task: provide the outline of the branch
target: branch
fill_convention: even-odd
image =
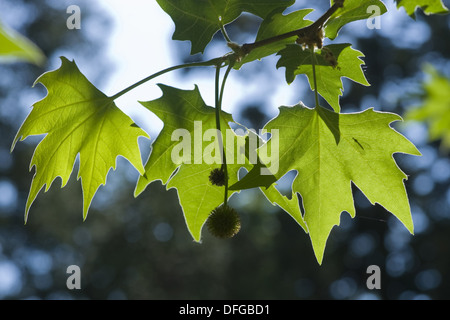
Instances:
[[[242,46],[230,41],[224,28],[221,29],[227,39],[228,45],[233,51],[233,53],[229,53],[221,57],[201,62],[188,63],[168,68],[151,75],[141,80],[110,97],[113,101],[137,87],[157,77],[169,72],[180,69],[194,67],[216,66],[220,68],[238,61],[255,49],[276,42],[295,36],[297,36],[297,43],[309,43],[307,42],[318,43],[318,33],[330,17],[341,7],[343,7],[344,0],[335,0],[334,4],[316,21],[312,24],[306,27],[252,43],[242,45]]]
[[[137,87],[157,77],[169,72],[180,69],[193,67],[216,66],[220,66],[226,62],[227,57],[226,56],[217,58],[206,61],[183,64],[168,68],[151,75],[145,78],[126,88],[121,91],[110,97],[113,101],[125,94]]]
[[[344,0],[336,0],[332,6],[316,21],[312,24],[306,27],[289,32],[266,39],[252,43],[242,45],[241,52],[245,55],[249,54],[253,50],[260,47],[276,42],[295,36],[302,39],[311,38],[315,38],[318,32],[328,20],[339,8],[343,7]]]

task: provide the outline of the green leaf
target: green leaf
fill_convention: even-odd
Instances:
[[[265,142],[252,131],[248,130],[248,133],[244,136],[246,144],[245,146],[246,158],[248,162],[245,168],[250,170],[244,177],[229,187],[229,190],[242,190],[260,187],[260,189],[270,203],[277,206],[282,209],[287,213],[302,227],[305,232],[308,232],[299,205],[299,201],[296,194],[291,194],[290,198],[281,194],[279,190],[276,187],[277,178],[268,171],[269,167],[263,164],[260,158],[257,156],[256,149],[253,150],[256,156],[256,161],[252,160],[249,154],[249,147],[256,145],[261,145]],[[248,142],[250,137],[257,139],[257,143]],[[262,173],[264,169],[266,174],[262,175]],[[266,158],[266,163],[271,164]],[[252,164],[252,162],[256,162],[256,164]]]
[[[429,80],[424,84],[425,96],[423,102],[423,104],[408,111],[405,116],[405,120],[410,121],[425,121],[429,126],[429,137],[431,141],[442,140],[442,148],[446,150],[450,150],[450,80],[442,75],[431,65],[425,65],[425,71],[429,77]]]
[[[273,174],[261,175],[261,172],[264,170],[269,173],[271,171],[267,171],[267,167],[261,160],[257,155],[257,148],[265,143],[263,139],[253,131],[246,128],[247,132],[246,135],[242,137],[245,139],[245,156],[248,162],[245,162],[253,165],[245,167],[250,170],[246,175],[245,180],[241,180],[229,186],[229,190],[243,190],[255,188],[260,187],[268,188],[277,181],[276,177]],[[250,156],[250,150],[253,153]]]
[[[145,166],[145,172],[139,179],[135,191],[135,196],[140,195],[151,182],[159,180],[169,189],[176,188],[189,231],[196,241],[201,241],[201,229],[212,210],[224,203],[224,187],[214,186],[209,180],[210,171],[221,167],[221,161],[220,152],[210,152],[213,150],[220,151],[217,139],[215,109],[206,105],[201,96],[197,87],[193,90],[182,90],[159,84],[163,93],[162,97],[156,100],[140,103],[157,115],[164,123],[164,127],[152,146],[152,151],[149,159]],[[227,148],[227,143],[232,143],[236,146],[245,144],[245,139],[234,134],[228,124],[233,121],[231,115],[222,111],[221,118],[222,139],[225,143],[228,168],[229,183],[233,184],[237,181],[238,171],[245,164],[245,157],[238,158],[237,148]]]
[[[397,8],[403,7],[408,15],[415,18],[415,13],[416,9],[420,8],[426,15],[437,14],[446,14],[449,12],[441,0],[396,0],[397,4]]]
[[[345,25],[349,23],[354,21],[367,19],[373,17],[376,11],[372,11],[370,7],[375,5],[379,10],[380,16],[388,11],[382,1],[378,0],[345,0],[343,7],[338,9],[328,20],[325,25],[325,36],[332,40],[336,38],[340,29]]]
[[[256,163],[246,175],[244,179],[238,181],[229,187],[229,190],[243,190],[255,188],[260,187],[269,188],[272,184],[276,182],[277,180],[274,175],[261,175],[261,170],[268,167],[261,163]]]
[[[30,171],[34,165],[36,170],[32,181],[25,212],[26,221],[30,207],[40,190],[46,185],[45,192],[49,189],[53,181],[59,176],[62,181],[62,188],[66,185],[74,166],[77,155],[79,155],[80,165],[78,176],[82,180],[83,200],[83,218],[86,219],[92,199],[101,184],[105,184],[107,174],[111,167],[115,169],[117,156],[124,156],[140,173],[144,172],[137,140],[139,136],[148,137],[146,133],[135,125],[133,121],[116,106],[111,98],[107,97],[86,79],[74,62],[62,57],[62,64],[59,69],[42,74],[36,81],[43,84],[48,89],[48,95],[42,100],[34,104],[33,108],[19,130],[14,140],[12,150],[19,139],[23,140],[29,136],[45,134],[43,139],[36,148],[30,164]]]
[[[221,167],[220,158],[207,160],[211,149],[219,150],[216,135],[210,135],[212,142],[204,137],[213,131],[217,134],[215,118],[215,109],[206,105],[203,100],[197,87],[193,90],[182,90],[159,84],[163,93],[162,97],[156,100],[140,103],[157,115],[164,123],[164,127],[152,146],[152,151],[145,167],[145,173],[139,178],[135,191],[135,196],[140,195],[151,182],[160,181],[169,189],[175,188],[181,205],[188,229],[195,241],[201,241],[201,230],[212,210],[224,203],[224,187],[214,186],[209,180],[209,176],[212,170]],[[248,159],[248,153],[242,151],[248,150],[248,134],[244,136],[238,136],[231,129],[228,123],[233,121],[231,115],[222,111],[221,120],[222,138],[225,144],[229,185],[236,185],[238,178],[238,173],[241,168],[251,169],[252,165]],[[271,180],[266,189],[262,191],[269,200],[287,212],[306,230],[298,205],[298,201],[294,197],[290,199],[280,194]],[[230,188],[229,198],[241,188]]]
[[[278,179],[293,169],[298,173],[292,185],[292,192],[301,194],[304,210],[304,217],[318,263],[322,263],[323,255],[327,239],[334,225],[339,225],[341,212],[346,211],[354,218],[355,214],[351,185],[353,182],[366,196],[372,204],[378,203],[397,217],[412,234],[413,226],[407,194],[403,182],[407,177],[398,167],[393,158],[393,153],[407,153],[415,155],[421,155],[413,144],[389,126],[391,122],[402,120],[399,116],[389,113],[378,112],[370,109],[360,113],[338,114],[323,108],[310,109],[302,105],[291,107],[280,107],[280,114],[266,125],[265,129],[270,130],[279,129],[279,146],[272,146],[271,140],[260,148],[259,154],[269,154],[267,148],[279,147],[278,171],[273,173]],[[261,161],[265,162],[264,156]]]
[[[37,65],[41,65],[45,62],[45,57],[41,50],[32,42],[28,39],[15,31],[7,28],[0,23],[0,61],[23,61],[32,63]]]
[[[303,9],[284,15],[281,13],[277,13],[265,19],[262,23],[260,27],[255,41],[260,41],[285,33],[306,27],[314,22],[304,19],[304,17],[313,11],[313,9]],[[286,47],[286,45],[295,43],[297,36],[292,37],[266,45],[262,47],[254,49],[239,62],[235,64],[235,69],[239,69],[244,64],[253,61],[258,60],[276,53]]]
[[[341,77],[346,77],[353,81],[361,84],[367,86],[369,85],[361,67],[365,63],[360,58],[365,56],[361,52],[351,48],[351,44],[333,44],[324,47],[320,50],[315,51],[314,57],[315,57],[317,84],[318,93],[325,99],[336,112],[340,111],[339,97],[342,96],[343,88]],[[277,68],[286,67],[286,77],[288,84],[292,83],[297,75],[304,74],[307,76],[312,90],[313,86],[313,79],[312,58],[310,50],[304,50],[298,45],[289,45],[278,53],[281,57],[277,64]]]
[[[286,8],[295,2],[292,0],[157,0],[158,3],[165,12],[170,15],[175,24],[175,31],[173,35],[173,40],[190,40],[192,45],[191,54],[203,52],[206,47],[216,32],[223,26],[233,21],[237,18],[244,12],[252,13],[264,19],[273,12],[281,12]]]
[[[299,205],[299,201],[298,197],[296,193],[292,193],[290,198],[281,194],[279,190],[276,188],[276,184],[272,184],[269,188],[259,188],[263,193],[269,202],[270,202],[274,205],[276,205],[282,209],[292,217],[302,228],[308,234],[308,229],[305,222]]]

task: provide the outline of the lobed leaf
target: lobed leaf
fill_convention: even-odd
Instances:
[[[248,141],[250,137],[258,139],[258,145],[265,143],[262,139],[253,132],[249,130],[245,137],[246,146],[246,159],[249,160],[245,167],[248,171],[244,178],[236,182],[228,188],[231,190],[242,190],[255,188],[259,188],[266,198],[272,205],[276,205],[287,213],[302,227],[305,232],[308,232],[299,205],[299,200],[296,194],[291,194],[290,198],[281,194],[279,190],[276,187],[277,178],[272,174],[266,174],[271,172],[267,166],[271,164],[266,158],[266,165],[262,162],[260,157],[257,156],[256,163],[251,163],[254,162],[249,154],[250,148],[256,145]],[[263,169],[265,170],[265,174],[261,174]],[[257,154],[257,149],[252,150]]]
[[[74,62],[62,57],[62,63],[60,69],[42,74],[36,81],[43,84],[48,89],[48,95],[42,100],[34,104],[33,108],[19,130],[14,140],[12,150],[19,139],[23,140],[29,136],[45,134],[43,139],[36,148],[30,164],[30,171],[34,165],[36,167],[26,205],[25,220],[27,220],[29,209],[41,189],[46,185],[45,192],[49,189],[53,181],[59,176],[62,181],[61,187],[66,186],[78,155],[80,164],[78,178],[82,180],[83,200],[83,218],[86,219],[91,202],[99,186],[106,183],[106,177],[109,170],[116,167],[115,161],[118,156],[124,156],[142,174],[144,170],[137,141],[139,136],[148,137],[148,135],[114,104],[113,100],[105,95],[87,80]]]
[[[419,7],[426,15],[437,14],[446,14],[449,12],[441,0],[396,0],[397,4],[397,8],[403,7],[408,15],[415,19],[415,12]]]
[[[351,48],[351,44],[333,44],[324,47],[320,50],[315,51],[314,56],[316,68],[317,88],[319,93],[330,105],[336,112],[340,111],[339,97],[342,96],[343,90],[342,77],[346,77],[353,81],[361,84],[367,86],[369,85],[361,67],[364,63],[360,58],[365,56],[361,52]],[[286,79],[289,84],[293,82],[296,76],[300,74],[305,74],[308,78],[311,89],[314,88],[313,78],[312,57],[310,50],[304,50],[298,45],[289,45],[279,52],[280,58],[277,64],[277,68],[286,67]],[[334,65],[329,59],[336,60]]]
[[[224,188],[212,184],[209,180],[209,175],[212,170],[221,167],[221,158],[219,154],[204,150],[220,150],[217,138],[217,132],[207,139],[205,135],[207,131],[216,129],[215,109],[205,104],[197,87],[193,90],[183,90],[159,84],[163,93],[162,97],[156,100],[140,103],[158,116],[164,123],[164,127],[153,144],[149,159],[145,166],[145,172],[138,180],[135,191],[135,196],[140,195],[151,182],[159,180],[169,189],[175,187],[189,231],[196,241],[201,241],[201,230],[211,211],[224,202]],[[226,153],[229,160],[228,173],[231,183],[237,181],[237,173],[243,162],[239,163],[236,152],[227,148]],[[227,123],[232,121],[231,115],[222,111],[221,116],[222,140],[227,141],[226,129],[232,130]],[[179,148],[184,145],[185,149]]]
[[[369,109],[360,113],[338,114],[323,108],[310,109],[302,105],[291,107],[280,107],[280,114],[264,127],[268,130],[279,129],[279,171],[273,173],[278,179],[291,170],[298,171],[292,186],[294,195],[299,193],[302,199],[304,210],[303,218],[306,224],[317,260],[321,264],[327,239],[333,227],[339,224],[340,215],[344,210],[354,217],[355,213],[351,186],[352,182],[365,194],[372,204],[378,203],[396,216],[412,234],[413,226],[407,194],[403,182],[407,177],[398,167],[393,158],[393,153],[407,153],[415,155],[421,155],[413,144],[389,126],[391,122],[402,119],[395,114],[379,112]],[[273,148],[271,140],[260,148],[260,154],[267,154],[267,148]]]
[[[156,100],[140,103],[164,121],[164,127],[152,146],[152,151],[145,167],[145,172],[138,180],[135,191],[135,196],[140,195],[150,183],[159,180],[169,189],[176,189],[188,229],[195,241],[201,241],[201,230],[212,211],[224,202],[224,187],[213,185],[209,180],[209,176],[212,170],[221,167],[221,158],[211,159],[219,155],[209,150],[219,150],[216,127],[215,109],[206,105],[201,96],[197,87],[192,90],[183,90],[163,85],[159,85],[163,93],[162,97]],[[246,142],[249,135],[241,136],[236,135],[228,123],[233,121],[231,115],[222,111],[220,120],[227,161],[227,167],[230,187],[238,182],[238,173],[241,168],[249,169],[253,166],[249,162],[243,149],[247,147]],[[268,198],[290,213],[305,229],[301,214],[293,209],[294,198],[290,200],[278,192],[274,186],[270,186],[274,181],[272,180],[264,192]],[[229,198],[241,188],[230,188]],[[214,130],[215,134],[209,138],[205,138],[210,130]],[[209,154],[213,157],[208,160]]]
[[[373,17],[374,12],[379,12],[381,15],[387,12],[387,10],[383,2],[379,0],[345,0],[343,7],[338,9],[328,20],[325,25],[325,36],[332,40],[336,38],[341,28],[350,22],[367,19]],[[373,6],[377,7],[377,11],[372,11],[371,8]]]
[[[314,10],[312,9],[303,9],[285,15],[281,13],[277,13],[265,19],[261,24],[255,41],[261,41],[284,33],[306,27],[314,22],[303,19]],[[238,69],[244,64],[253,61],[258,60],[276,53],[285,48],[287,44],[293,44],[297,38],[296,36],[275,42],[253,50],[247,55],[240,62],[236,63],[235,68]]]
[[[175,31],[173,35],[173,40],[188,40],[192,43],[191,54],[203,52],[206,47],[216,32],[223,26],[233,21],[237,18],[244,12],[252,13],[264,19],[274,12],[281,12],[295,2],[294,0],[157,0],[158,3],[165,12],[170,15],[175,24]]]

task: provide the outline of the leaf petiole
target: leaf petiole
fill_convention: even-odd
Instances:
[[[316,59],[314,51],[314,47],[312,47],[310,48],[311,52],[311,59],[313,74],[314,89],[315,97],[315,107],[318,108],[319,108],[318,88],[317,86],[316,67]]]
[[[229,36],[222,22],[221,16],[220,18],[219,16],[220,23],[220,27],[222,34],[227,42],[227,43],[231,43],[232,41]]]
[[[215,87],[215,107],[216,123],[216,127],[218,131],[218,137],[219,147],[222,151],[222,169],[224,173],[225,178],[225,182],[224,187],[225,185],[224,198],[224,206],[228,205],[227,204],[228,196],[228,174],[227,167],[226,152],[223,141],[221,132],[220,119],[220,115],[222,107],[223,95],[225,87],[226,81],[230,72],[234,65],[234,60],[231,59],[223,78],[222,84],[219,92],[220,80],[220,66],[216,66]]]
[[[223,57],[215,58],[207,61],[188,63],[175,66],[167,68],[151,75],[145,78],[126,88],[121,91],[110,97],[111,100],[115,100],[123,95],[145,83],[166,73],[180,69],[195,67],[215,66],[224,67],[223,63],[227,61],[226,56]]]

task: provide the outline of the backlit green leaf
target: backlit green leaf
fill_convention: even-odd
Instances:
[[[168,189],[175,188],[190,232],[196,241],[201,241],[201,229],[212,210],[224,203],[224,188],[212,184],[209,180],[209,176],[212,170],[221,167],[221,160],[220,153],[210,152],[220,150],[217,139],[215,109],[206,105],[201,96],[197,87],[193,90],[182,90],[163,85],[159,85],[163,93],[162,97],[156,100],[140,103],[157,115],[164,123],[164,127],[153,144],[151,155],[145,167],[145,172],[139,179],[135,191],[135,196],[141,194],[149,184],[159,179]],[[229,184],[237,182],[238,171],[245,163],[245,157],[239,158],[235,148],[226,148],[228,166]],[[226,146],[227,141],[237,147],[240,138],[236,136],[227,123],[233,121],[230,114],[222,112],[221,117],[222,136]]]
[[[41,65],[44,61],[45,57],[41,50],[33,43],[28,39],[15,31],[7,28],[0,23],[0,61],[23,61],[32,63],[37,65]]]
[[[212,211],[224,202],[224,188],[212,184],[209,180],[209,176],[212,170],[221,167],[220,157],[216,159],[210,158],[211,154],[215,157],[210,151],[216,148],[219,149],[216,137],[212,132],[216,134],[215,109],[206,105],[201,96],[197,87],[193,90],[182,90],[163,85],[159,85],[163,92],[163,96],[156,100],[141,103],[164,121],[164,127],[153,144],[150,157],[145,167],[145,173],[139,178],[135,191],[135,196],[140,195],[150,183],[159,180],[170,189],[175,187],[182,208],[188,229],[195,241],[201,241],[201,229]],[[244,148],[247,148],[248,135],[238,136],[231,129],[228,123],[233,121],[229,113],[221,112],[221,121],[222,137],[225,145],[229,180],[229,185],[235,185],[238,180],[238,173],[241,168],[249,169],[253,166],[249,162]],[[287,212],[306,230],[299,208],[294,206],[299,203],[294,198],[289,199],[278,192],[271,179],[270,184],[262,190],[269,200]],[[241,189],[235,188],[230,188],[229,197]]]
[[[214,34],[223,26],[233,21],[237,18],[244,12],[252,13],[264,19],[270,14],[274,12],[281,12],[286,8],[295,2],[292,0],[157,0],[158,3],[165,12],[170,15],[175,24],[175,31],[173,35],[173,40],[190,40],[192,45],[191,54],[202,52],[211,40]]]
[[[394,153],[420,154],[413,144],[389,126],[391,122],[402,120],[399,116],[389,113],[378,112],[370,109],[360,113],[338,114],[323,108],[310,109],[299,104],[293,107],[281,107],[279,115],[264,127],[268,130],[279,129],[279,170],[273,173],[278,179],[291,170],[297,170],[297,175],[292,186],[294,194],[299,193],[302,198],[304,210],[304,220],[308,229],[317,260],[321,264],[327,239],[333,227],[339,225],[341,212],[346,211],[354,218],[355,212],[351,186],[353,182],[366,196],[372,204],[378,203],[397,217],[412,234],[413,226],[407,194],[403,182],[407,177],[398,167],[393,158]],[[266,148],[275,148],[270,141],[259,149],[260,154],[270,154]]]
[[[261,159],[255,154],[257,158],[254,162],[249,155],[249,149],[256,144],[249,142],[249,137],[258,139],[258,146],[263,145],[264,141],[254,133],[249,130],[246,136],[246,157],[249,161],[245,168],[250,170],[244,177],[244,178],[238,181],[229,187],[230,190],[242,190],[246,189],[259,188],[267,199],[272,205],[276,205],[282,209],[287,213],[302,227],[305,232],[308,232],[299,205],[299,201],[296,194],[291,194],[290,198],[281,194],[279,190],[276,187],[277,178],[272,174],[262,174],[263,170],[267,173],[270,173],[269,167],[262,163]],[[270,164],[269,160],[266,164],[270,165]],[[253,149],[255,153],[257,149]],[[251,163],[256,162],[256,165]]]
[[[35,166],[35,173],[26,205],[25,219],[27,219],[30,207],[40,190],[46,185],[45,192],[49,189],[53,181],[59,176],[62,181],[62,188],[66,185],[73,169],[77,155],[79,155],[80,165],[78,176],[82,180],[83,200],[83,217],[86,218],[92,199],[100,185],[106,183],[106,177],[109,170],[116,167],[116,158],[123,155],[140,173],[144,172],[137,140],[139,136],[148,137],[146,133],[135,125],[133,121],[116,106],[111,98],[107,97],[86,79],[74,62],[62,57],[62,64],[59,69],[45,73],[37,79],[35,83],[41,83],[48,89],[48,95],[42,100],[34,104],[33,108],[19,130],[13,142],[13,148],[19,139],[23,140],[29,136],[45,134],[43,139],[36,148],[30,164],[30,169]]]
[[[344,77],[361,84],[367,86],[369,85],[361,67],[364,63],[360,58],[365,56],[359,51],[352,49],[350,44],[335,44],[326,46],[320,50],[316,50],[314,54],[315,61],[318,92],[332,107],[336,112],[340,111],[339,97],[343,94],[343,86],[341,78]],[[278,53],[281,57],[277,64],[277,68],[286,67],[286,78],[288,83],[292,83],[297,75],[304,74],[308,77],[311,89],[313,88],[313,79],[312,56],[310,50],[303,50],[301,46],[297,45],[289,45]]]
[[[354,21],[367,19],[373,17],[377,14],[381,15],[387,12],[386,8],[382,1],[378,0],[345,0],[343,7],[338,9],[330,18],[325,25],[325,36],[333,40],[337,37],[339,30],[345,25],[349,23]]]
[[[446,14],[449,12],[441,0],[396,0],[398,8],[403,7],[408,15],[415,18],[415,12],[419,7],[426,15],[435,14]]]
[[[425,121],[429,126],[429,130],[430,140],[434,141],[439,139],[442,140],[442,145],[443,149],[450,150],[450,79],[446,78],[430,65],[425,66],[425,72],[428,74],[429,78],[424,85],[425,95],[423,102],[423,104],[408,111],[405,116],[405,120],[412,121]]]
[[[276,184],[272,184],[269,188],[260,188],[263,193],[268,200],[270,202],[274,205],[276,205],[282,209],[292,217],[302,228],[308,234],[308,230],[306,225],[299,205],[299,201],[297,193],[292,193],[290,198],[281,194],[279,190],[276,188]]]
[[[260,27],[255,41],[261,41],[285,33],[302,28],[306,27],[312,23],[312,21],[303,19],[307,15],[313,11],[313,9],[304,9],[302,10],[296,11],[286,15],[279,13],[269,17],[263,21]],[[258,60],[276,53],[286,47],[287,44],[293,44],[297,38],[296,36],[275,42],[253,50],[239,62],[234,67],[238,69],[244,64],[256,60]]]

